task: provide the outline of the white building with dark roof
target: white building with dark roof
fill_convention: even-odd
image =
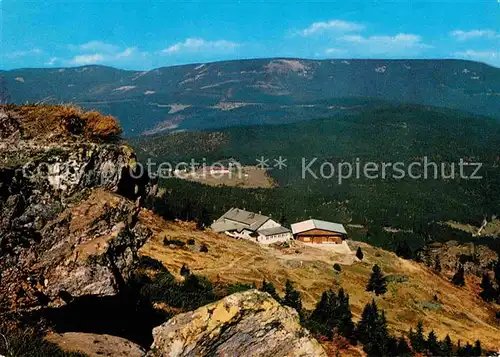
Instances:
[[[211,225],[212,230],[218,233],[223,233],[234,238],[242,239],[246,239],[264,244],[268,244],[287,241],[291,239],[292,235],[290,230],[279,223],[266,216],[259,214],[236,208],[232,208]]]

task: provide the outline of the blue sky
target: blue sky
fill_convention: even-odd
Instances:
[[[95,0],[91,1],[54,0],[47,1],[0,0],[1,11],[0,46],[0,69],[27,67],[59,67],[101,64],[130,69],[149,69],[162,66],[231,59],[266,57],[345,58],[460,58],[481,61],[500,67],[500,0],[452,1],[318,1],[314,2],[276,1],[138,1]]]

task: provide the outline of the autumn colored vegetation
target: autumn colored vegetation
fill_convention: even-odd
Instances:
[[[109,141],[118,138],[121,133],[119,122],[112,116],[102,114],[96,111],[85,111],[79,107],[72,105],[48,105],[31,104],[22,106],[8,105],[1,106],[6,112],[20,123],[20,129],[22,137],[28,139],[32,138],[41,139],[48,139],[56,137],[82,137],[93,140],[104,141]]]

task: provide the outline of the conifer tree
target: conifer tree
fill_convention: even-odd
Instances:
[[[358,247],[356,252],[356,256],[359,260],[363,260],[364,256],[363,252],[362,251],[361,247]]]
[[[427,340],[427,349],[430,356],[437,356],[441,355],[441,348],[436,335],[434,331],[432,330],[429,334]]]
[[[475,343],[473,350],[473,355],[476,356],[482,356],[482,349],[480,340],[477,340]]]
[[[387,285],[386,278],[383,274],[380,268],[376,263],[373,267],[371,275],[366,288],[366,291],[374,291],[377,296],[380,295],[384,294],[387,290]]]
[[[396,353],[397,356],[404,357],[408,357],[413,356],[412,350],[411,349],[406,339],[402,336],[401,335],[397,342]]]
[[[190,275],[190,271],[188,267],[184,264],[183,264],[180,270],[180,275],[184,277],[188,277],[186,276]]]
[[[435,262],[434,269],[437,273],[440,273],[442,270],[440,259],[440,256],[438,255],[437,254]]]
[[[302,316],[302,305],[300,293],[293,287],[293,283],[289,280],[286,281],[285,291],[285,295],[283,300],[283,304],[287,306],[289,306],[293,308]]]
[[[457,355],[461,357],[473,357],[471,356],[477,357],[474,353],[474,347],[469,343],[467,343],[464,347],[460,347],[460,345],[457,350]]]
[[[281,299],[275,288],[274,284],[272,282],[268,282],[264,279],[262,283],[261,291],[269,293],[276,301],[281,302]]]
[[[481,281],[480,287],[482,288],[482,292],[479,294],[482,299],[487,302],[489,302],[495,300],[496,294],[496,292],[490,279],[489,273],[487,272],[483,274],[482,283]]]
[[[500,291],[500,257],[496,264],[494,268],[495,280]]]
[[[446,335],[445,339],[441,342],[441,351],[442,355],[446,357],[450,357],[453,356],[453,344],[449,335]]]
[[[457,286],[465,286],[465,274],[463,265],[460,265],[457,271],[453,277],[452,279],[452,283]]]
[[[409,334],[411,345],[414,351],[418,353],[422,353],[425,349],[426,345],[426,342],[423,329],[423,324],[420,320],[417,325],[416,333],[415,331],[414,333],[411,329]]]
[[[363,310],[361,319],[357,327],[357,335],[359,340],[363,345],[363,350],[370,356],[384,356],[391,355],[389,349],[396,348],[394,339],[390,338],[387,328],[387,323],[384,312],[379,313],[378,309],[374,300],[371,303],[367,304]]]
[[[322,296],[310,318],[311,329],[329,338],[332,338],[335,331],[340,335],[345,337],[354,342],[354,324],[352,320],[352,315],[349,303],[349,296],[345,293],[343,289],[340,289],[337,296],[333,290],[323,292]]]
[[[319,333],[330,338],[331,331],[328,325],[328,320],[330,316],[331,312],[330,310],[331,306],[331,291],[324,291],[319,301],[317,302],[315,310],[312,313],[309,319],[310,329],[315,332]]]
[[[338,295],[338,314],[333,314],[338,316],[338,320],[339,322],[337,327],[339,334],[347,338],[352,341],[354,341],[354,332],[355,328],[354,324],[352,320],[352,313],[350,307],[349,299],[349,295],[344,292],[343,288],[340,288]]]
[[[499,303],[500,305],[500,257],[494,268],[494,273],[495,277],[494,278],[497,286],[496,295],[497,303]]]

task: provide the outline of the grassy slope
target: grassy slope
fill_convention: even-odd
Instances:
[[[433,328],[441,339],[449,332],[453,340],[470,341],[481,340],[486,348],[495,349],[500,345],[500,325],[494,321],[494,308],[477,297],[477,281],[473,278],[469,279],[465,288],[458,288],[452,285],[447,277],[434,274],[425,267],[412,261],[404,260],[389,252],[375,248],[363,243],[352,242],[353,247],[361,245],[365,255],[365,261],[343,266],[339,281],[332,267],[333,263],[342,259],[324,251],[299,245],[287,254],[271,248],[265,248],[251,242],[235,240],[206,231],[196,231],[193,224],[180,222],[169,223],[144,209],[141,214],[141,220],[154,230],[154,235],[142,249],[140,253],[161,261],[173,273],[178,275],[181,265],[186,263],[194,273],[206,276],[212,281],[249,283],[255,282],[259,287],[262,279],[271,280],[282,292],[286,279],[292,280],[301,292],[305,306],[311,310],[324,289],[342,286],[349,292],[354,316],[359,319],[363,306],[375,296],[364,291],[373,264],[378,263],[385,273],[405,275],[410,279],[405,283],[391,283],[385,297],[374,297],[380,307],[386,310],[390,328],[396,333],[408,331],[410,327],[414,327],[419,320],[423,320],[427,333]],[[165,237],[186,241],[192,237],[199,244],[206,243],[209,248],[209,253],[203,253],[186,249],[165,247],[162,242]],[[435,294],[443,304],[433,309],[425,308],[424,304],[431,303]],[[300,254],[293,254],[294,249],[300,250]]]

